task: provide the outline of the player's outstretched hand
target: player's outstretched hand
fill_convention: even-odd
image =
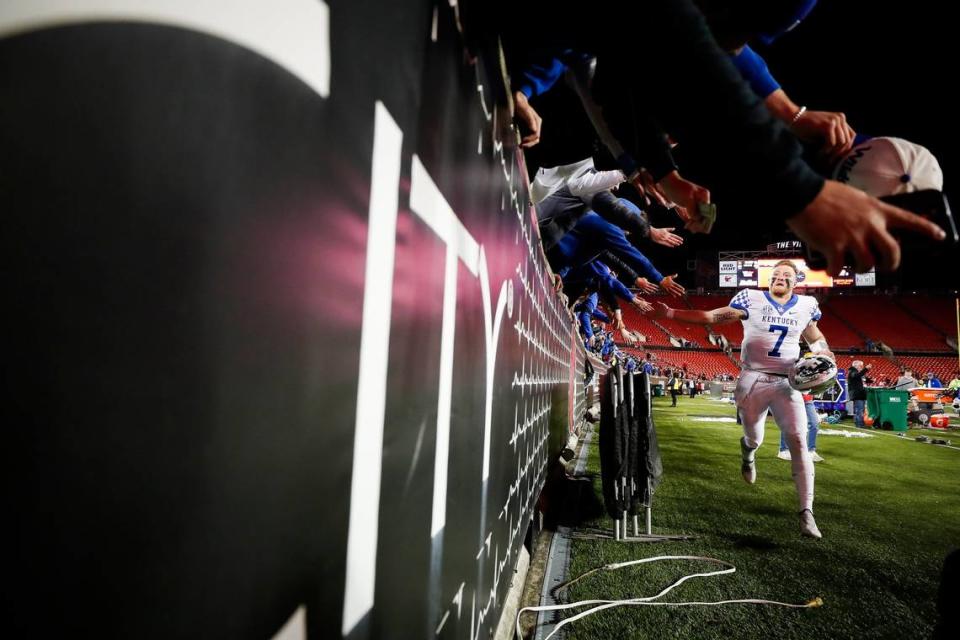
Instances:
[[[655,317],[661,318],[666,317],[671,308],[665,304],[655,301],[652,314]]]

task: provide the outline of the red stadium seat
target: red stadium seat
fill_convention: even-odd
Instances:
[[[664,332],[649,318],[641,314],[633,307],[629,305],[623,305],[622,310],[622,314],[626,327],[631,331],[638,331],[646,337],[646,345],[663,346],[671,346],[668,335]]]
[[[739,375],[739,369],[733,361],[720,351],[685,350],[669,350],[626,348],[624,350],[641,360],[646,360],[646,353],[652,354],[652,361],[658,366],[671,369],[684,369],[690,374],[697,376],[704,373],[709,379],[718,374],[728,374],[735,377]]]
[[[881,341],[895,350],[944,350],[948,348],[943,336],[908,313],[891,299],[885,296],[841,296],[833,295],[822,306],[854,326],[861,332],[875,341]]]
[[[840,318],[839,319],[827,305],[821,306],[822,317],[818,322],[818,326],[833,349],[849,349],[854,348],[861,349],[865,348],[865,339]]]
[[[945,388],[958,369],[958,360],[956,356],[933,357],[931,356],[901,356],[897,358],[904,366],[910,368],[914,373],[916,378],[920,380],[925,376],[927,372],[933,372],[940,380]]]
[[[901,295],[894,299],[897,304],[909,313],[913,313],[922,317],[922,321],[928,324],[937,331],[947,337],[955,337],[957,333],[956,316],[956,305],[955,298],[924,295]]]

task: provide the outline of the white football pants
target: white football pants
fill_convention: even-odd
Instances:
[[[814,465],[806,446],[807,418],[801,393],[790,386],[786,378],[743,369],[735,391],[735,399],[742,422],[746,445],[751,448],[759,448],[764,438],[764,424],[768,411],[772,411],[775,422],[784,434],[791,454],[792,473],[799,498],[799,510],[812,509],[814,497]]]

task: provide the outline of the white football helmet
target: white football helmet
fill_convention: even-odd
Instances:
[[[825,355],[810,354],[798,360],[788,374],[788,378],[790,386],[800,391],[816,395],[821,393],[835,384],[838,369],[835,361]]]

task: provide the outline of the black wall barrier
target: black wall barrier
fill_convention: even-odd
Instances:
[[[496,51],[468,60],[450,3],[293,0],[260,3],[37,1],[0,4],[0,204],[8,328],[4,340],[4,415],[8,505],[2,627],[8,637],[237,638],[404,638],[487,638],[495,623],[548,467],[583,414],[582,355],[568,314],[553,294],[536,235]]]

